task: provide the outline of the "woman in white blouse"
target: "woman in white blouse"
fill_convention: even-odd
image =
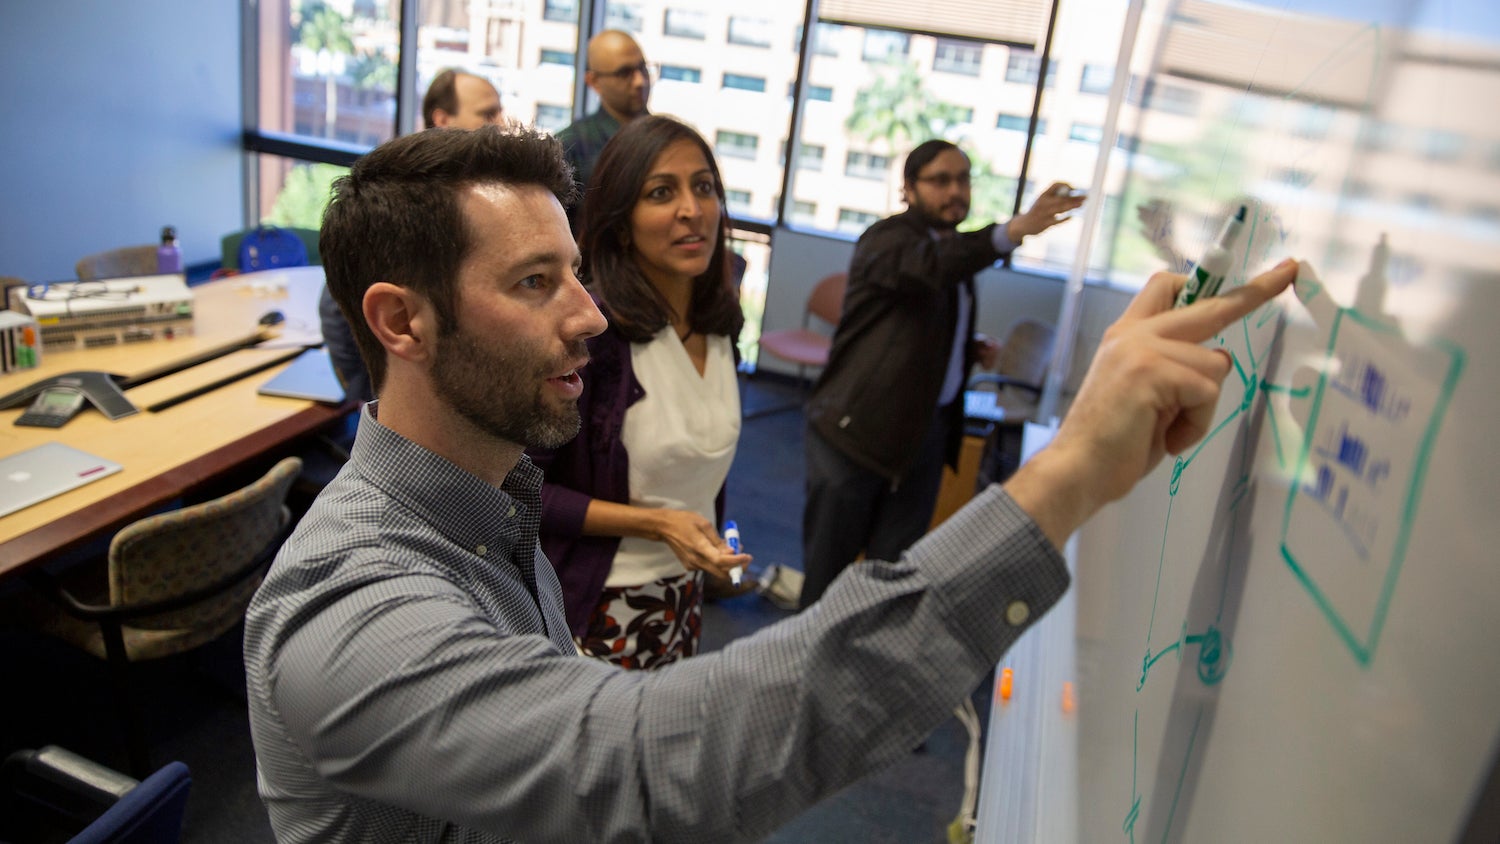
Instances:
[[[581,211],[582,276],[610,321],[608,331],[589,341],[591,361],[583,371],[579,437],[561,448],[531,454],[544,471],[541,541],[563,586],[566,613],[580,651],[631,668],[654,668],[697,652],[705,574],[722,577],[751,558],[731,552],[721,535],[724,483],[735,454],[741,423],[734,343],[744,322],[726,251],[728,226],[722,182],[710,148],[694,129],[672,118],[650,115],[629,122],[605,147],[594,171]]]

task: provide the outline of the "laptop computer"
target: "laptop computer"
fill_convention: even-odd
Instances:
[[[121,465],[60,443],[49,442],[0,459],[0,517],[4,516],[120,471]]]
[[[283,370],[260,387],[257,392],[262,395],[302,399],[330,404],[341,404],[345,399],[346,394],[333,368],[327,348],[310,348],[305,351]]]

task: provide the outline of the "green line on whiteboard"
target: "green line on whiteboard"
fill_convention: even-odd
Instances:
[[[1428,465],[1437,434],[1465,366],[1466,352],[1451,341],[1437,339],[1428,346],[1448,355],[1448,366],[1416,450],[1410,479],[1406,488],[1390,557],[1373,609],[1369,626],[1361,637],[1288,546],[1288,533],[1299,496],[1304,496],[1302,482],[1294,481],[1288,494],[1281,527],[1280,554],[1360,666],[1368,667],[1372,662],[1405,557]],[[1340,334],[1346,320],[1375,334],[1388,335],[1404,341],[1404,336],[1395,326],[1345,307],[1335,313],[1325,354],[1335,358]],[[1329,373],[1324,373],[1317,383],[1307,425],[1309,436],[1304,439],[1293,478],[1302,478],[1307,470],[1312,446],[1312,433],[1317,430],[1329,381]]]
[[[1200,704],[1189,738],[1187,750],[1184,756],[1183,765],[1178,777],[1178,781],[1173,797],[1170,810],[1168,814],[1168,819],[1163,831],[1162,841],[1167,842],[1170,837],[1170,830],[1180,796],[1187,769],[1192,757],[1192,752],[1203,713],[1203,706]]]
[[[1304,387],[1294,389],[1273,383],[1268,380],[1263,380],[1260,387],[1267,392],[1286,394],[1293,398],[1300,399],[1307,398],[1311,392],[1311,387]]]
[[[1173,493],[1169,498],[1167,514],[1163,526],[1163,536],[1161,553],[1159,557],[1155,593],[1153,597],[1152,608],[1146,638],[1146,642],[1149,647],[1156,610],[1157,600],[1160,594],[1161,573],[1163,568],[1166,549],[1166,535],[1170,520],[1172,503],[1175,498],[1175,486]]]

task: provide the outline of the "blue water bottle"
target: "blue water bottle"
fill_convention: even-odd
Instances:
[[[161,243],[157,251],[157,270],[159,274],[173,274],[182,272],[182,258],[175,228],[171,226],[164,226],[161,232]]]

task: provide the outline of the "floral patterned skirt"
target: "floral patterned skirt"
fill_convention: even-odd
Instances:
[[[580,653],[632,669],[653,669],[696,654],[700,636],[702,612],[702,574],[691,570],[683,574],[660,579],[640,586],[606,587],[591,615],[585,636],[575,637]]]

